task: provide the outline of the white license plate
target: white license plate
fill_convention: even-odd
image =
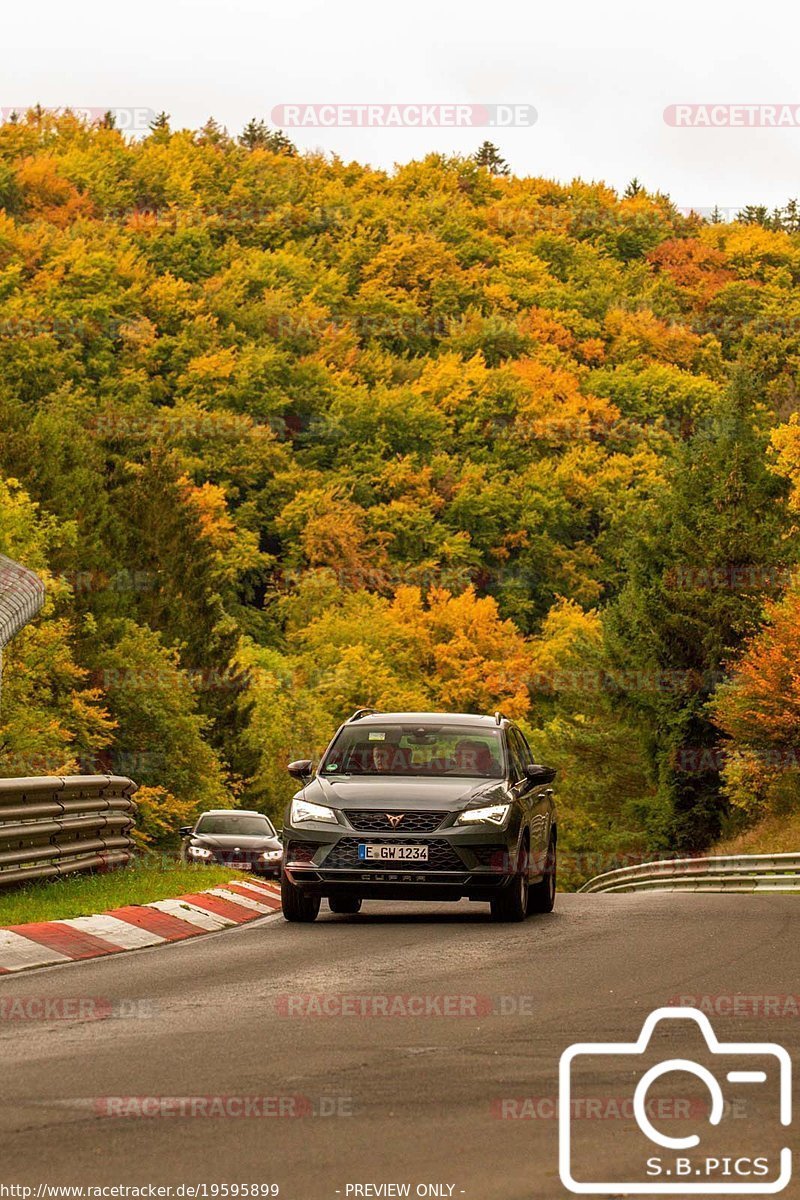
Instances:
[[[428,845],[398,844],[359,844],[358,851],[358,858],[363,861],[428,861]]]

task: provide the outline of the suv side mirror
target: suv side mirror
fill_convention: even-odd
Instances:
[[[193,827],[191,826],[179,827],[179,835],[182,837],[187,837],[191,835],[193,831]]]
[[[312,772],[312,760],[306,759],[295,761],[289,764],[287,768],[289,775],[294,778],[302,781],[311,776]]]
[[[530,783],[540,785],[552,783],[556,776],[556,769],[551,767],[539,764],[528,764],[526,768],[526,774],[527,778]]]

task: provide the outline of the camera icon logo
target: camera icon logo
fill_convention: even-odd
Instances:
[[[646,1018],[638,1040],[630,1043],[580,1043],[570,1046],[561,1056],[559,1072],[559,1165],[562,1184],[574,1194],[613,1195],[773,1195],[784,1190],[792,1178],[792,1153],[780,1131],[792,1124],[792,1064],[786,1049],[774,1043],[720,1043],[707,1016],[696,1009],[664,1007],[656,1010]],[[636,1082],[631,1104],[623,1110],[633,1118],[618,1137],[603,1140],[615,1150],[615,1172],[597,1168],[604,1154],[585,1149],[576,1130],[581,1112],[578,1087],[583,1066],[589,1078],[607,1078],[611,1073]],[[702,1056],[719,1071],[692,1059],[668,1057],[643,1070],[656,1026],[673,1042],[676,1020],[694,1022],[706,1047]],[[733,1124],[730,1099],[720,1080],[743,1089],[742,1109],[751,1106],[766,1114],[756,1137],[768,1145],[747,1146],[744,1154],[738,1143],[742,1131]],[[657,1103],[649,1094],[666,1075],[680,1075],[693,1095],[700,1091],[704,1098],[665,1109],[664,1101]],[[682,1117],[691,1128],[703,1126],[700,1131],[671,1136],[663,1130],[665,1115]],[[594,1174],[631,1174],[629,1179],[596,1179]]]

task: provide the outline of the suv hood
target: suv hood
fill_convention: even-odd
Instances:
[[[353,776],[342,776],[335,779],[316,777],[301,792],[303,799],[341,809],[405,808],[409,809],[458,811],[470,802],[486,797],[488,802],[505,796],[503,781],[498,779],[472,779],[461,777],[448,778]]]

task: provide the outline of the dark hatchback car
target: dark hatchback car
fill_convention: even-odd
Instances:
[[[310,760],[293,762],[288,772],[303,783],[287,808],[283,833],[284,865],[281,879],[284,916],[290,921],[314,921],[324,896],[334,913],[357,913],[364,899],[423,900],[467,899],[489,902],[495,920],[518,921],[530,913],[551,912],[555,899],[557,827],[553,791],[554,769],[535,763],[525,737],[515,724],[498,713],[493,716],[426,713],[382,713],[361,709],[339,728],[315,771]]]
[[[219,864],[246,870],[263,877],[279,878],[283,855],[281,841],[274,827],[268,818],[259,812],[246,810],[209,810],[199,817],[194,827],[180,828],[182,839],[181,857],[184,862],[206,864]]]

